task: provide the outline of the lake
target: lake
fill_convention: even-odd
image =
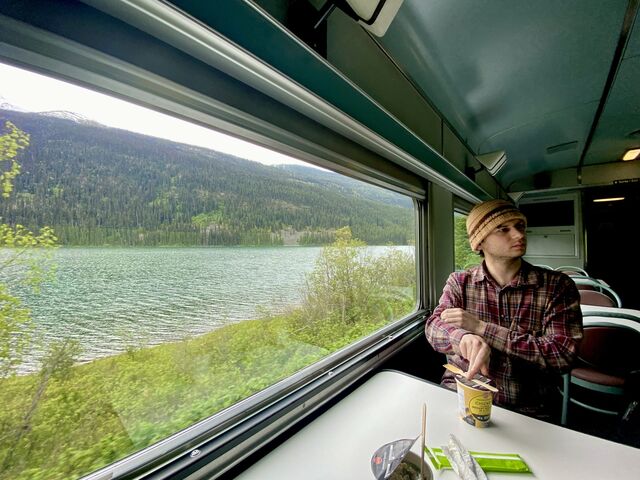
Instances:
[[[45,342],[65,338],[79,339],[83,350],[81,360],[85,361],[122,352],[129,349],[179,340],[209,332],[226,324],[259,317],[262,310],[277,311],[300,302],[305,274],[311,271],[321,251],[319,247],[138,248],[91,248],[58,248],[54,254],[54,262],[57,266],[56,280],[43,286],[39,295],[28,295],[26,302],[31,309],[37,332]],[[36,369],[39,351],[33,350],[20,370],[22,374]],[[367,247],[368,253],[382,254],[389,247]],[[412,251],[414,247],[399,247]]]

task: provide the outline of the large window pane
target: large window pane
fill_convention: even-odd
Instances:
[[[0,405],[0,479],[63,479],[81,476],[140,450],[242,400],[416,310],[415,224],[412,199],[243,143],[193,125],[49,79],[0,65],[0,93],[4,98],[0,112],[0,171],[3,175],[0,217]]]

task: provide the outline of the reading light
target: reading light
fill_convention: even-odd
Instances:
[[[592,201],[596,203],[599,202],[607,202],[620,201],[625,199],[625,197],[613,197],[609,198],[605,198],[595,199]]]
[[[622,158],[623,161],[627,161],[636,159],[640,154],[640,148],[635,148],[637,149],[631,149],[627,151],[626,152]]]

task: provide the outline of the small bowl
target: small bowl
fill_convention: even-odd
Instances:
[[[418,471],[416,475],[412,477],[411,476],[412,480],[432,480],[433,476],[430,466],[425,456],[424,465],[423,474],[421,479],[419,474],[421,458],[418,454],[410,450],[403,459],[401,463],[408,463],[416,467]],[[394,479],[395,472],[388,478],[390,479]]]

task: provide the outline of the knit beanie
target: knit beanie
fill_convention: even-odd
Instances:
[[[466,221],[466,226],[469,240],[472,250],[477,252],[480,244],[492,231],[500,225],[508,221],[515,219],[523,220],[526,225],[526,217],[510,202],[498,199],[484,202],[476,205],[469,214]]]

